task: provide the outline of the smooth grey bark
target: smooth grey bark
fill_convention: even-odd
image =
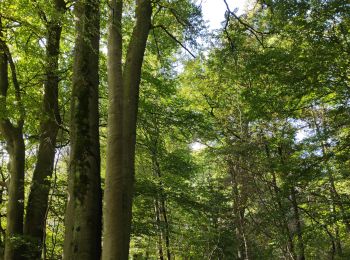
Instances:
[[[24,234],[30,238],[33,245],[27,250],[31,252],[31,259],[36,259],[40,258],[45,231],[47,208],[48,210],[48,199],[54,164],[56,140],[57,135],[61,121],[59,112],[58,97],[58,88],[59,82],[58,65],[60,46],[60,40],[62,28],[60,20],[66,8],[64,0],[55,0],[54,3],[55,14],[51,20],[47,22],[46,26],[47,34],[46,59],[46,79],[44,85],[44,91],[42,111],[40,126],[40,130],[39,149],[37,155],[37,160],[33,175],[32,182],[28,199],[27,207],[24,226]]]
[[[24,180],[25,158],[25,148],[22,131],[22,127],[15,127],[8,122],[1,122],[0,127],[1,131],[4,135],[7,143],[7,150],[10,156],[9,168],[10,178],[8,189],[7,221],[6,232],[6,237],[4,259],[7,260],[22,259],[22,251],[23,245],[19,242],[15,242],[11,239],[18,238],[21,240],[23,233],[24,198]]]
[[[128,259],[131,227],[132,205],[132,200],[134,180],[135,144],[136,140],[136,123],[138,106],[139,90],[139,86],[141,78],[141,69],[148,36],[151,25],[152,8],[151,4],[151,0],[136,0],[136,21],[128,48],[125,63],[123,68],[122,61],[122,14],[123,0],[109,0],[110,14],[108,48],[108,78],[109,96],[108,127],[106,175],[104,198],[104,234],[102,260],[112,259],[113,260],[117,259],[124,260]]]
[[[7,260],[22,259],[22,246],[21,242],[14,242],[16,238],[20,238],[23,234],[24,199],[24,183],[25,161],[25,146],[23,136],[23,130],[24,114],[21,99],[19,85],[17,78],[15,65],[13,61],[9,50],[4,39],[4,34],[2,30],[2,24],[0,18],[0,92],[1,110],[5,112],[0,118],[0,134],[2,134],[6,142],[6,148],[10,157],[8,167],[10,178],[8,186],[7,221],[5,246],[4,259]],[[12,84],[15,90],[16,101],[18,102],[19,114],[20,116],[15,125],[8,117],[8,112],[6,106],[6,102],[9,85],[9,66],[10,68],[12,79]]]
[[[101,251],[102,209],[102,198],[100,170],[99,125],[98,98],[99,74],[98,76],[100,16],[99,8],[100,0],[76,1],[75,7],[77,39],[76,37],[73,72],[73,85],[71,101],[71,125],[70,129],[71,137],[70,166],[68,181],[68,203],[65,216],[65,236],[63,258],[68,260],[75,259],[82,259],[86,260],[91,259],[100,259]]]

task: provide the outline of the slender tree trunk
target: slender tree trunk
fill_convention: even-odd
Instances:
[[[158,161],[157,154],[157,147],[155,147],[155,152],[154,150],[152,156],[152,160],[154,171],[154,172],[158,180],[159,190],[156,201],[158,210],[157,214],[159,215],[159,223],[164,222],[164,224],[160,226],[161,237],[165,240],[167,259],[169,260],[171,259],[170,242],[170,238],[169,225],[166,207],[166,199],[164,193],[164,189],[162,179],[161,181],[162,176],[161,169]]]
[[[55,7],[56,13],[51,21],[47,25],[47,42],[46,57],[47,61],[46,72],[46,80],[44,86],[44,95],[42,113],[42,117],[40,125],[40,131],[41,133],[36,166],[34,170],[31,188],[29,194],[24,229],[24,234],[30,237],[36,242],[31,248],[38,248],[31,257],[36,259],[40,257],[45,229],[46,215],[48,207],[48,199],[54,163],[56,140],[60,122],[60,118],[58,104],[58,86],[59,82],[58,67],[59,51],[60,39],[62,28],[60,24],[60,19],[65,9],[65,2],[62,0],[55,0]]]
[[[136,0],[136,22],[127,51],[124,69],[122,69],[122,30],[121,26],[123,0],[110,0],[110,9],[111,7],[108,47],[108,74],[109,96],[108,127],[106,180],[104,198],[104,236],[102,260],[128,259],[131,227],[132,205],[134,178],[135,145],[136,139],[136,122],[138,106],[139,90],[139,86],[141,78],[141,69],[149,31],[151,26],[151,19],[152,11],[151,0]]]
[[[166,244],[167,258],[169,260],[171,259],[170,240],[169,222],[168,221],[167,213],[165,201],[164,194],[161,193],[160,195],[161,197],[161,210],[164,222],[165,243]]]
[[[248,245],[245,234],[244,214],[245,208],[245,199],[241,199],[243,195],[241,190],[239,189],[239,185],[245,185],[241,180],[240,182],[238,177],[239,171],[236,166],[232,159],[229,159],[227,163],[228,163],[229,174],[231,179],[232,194],[233,200],[233,211],[236,235],[239,243],[237,250],[237,259],[249,259],[249,250]]]
[[[25,160],[25,147],[22,130],[23,128],[23,119],[24,115],[21,100],[19,86],[17,79],[15,68],[10,52],[4,40],[4,36],[2,29],[1,18],[0,21],[0,98],[3,111],[6,111],[4,116],[0,117],[0,132],[4,137],[6,141],[6,148],[10,157],[8,167],[10,178],[8,186],[7,220],[4,260],[14,260],[22,259],[22,246],[21,241],[23,233],[24,199],[24,182]],[[12,81],[15,91],[16,99],[19,104],[20,114],[20,118],[15,126],[7,117],[6,104],[7,93],[9,86],[9,82],[8,78],[9,74],[8,68],[9,64],[11,69]],[[18,238],[17,243],[14,241]]]
[[[100,171],[99,126],[98,99],[98,90],[99,80],[98,71],[99,49],[99,0],[81,0],[76,2],[75,9],[77,38],[76,38],[73,73],[73,84],[71,106],[71,138],[70,167],[68,189],[69,195],[65,218],[65,225],[66,229],[65,233],[64,250],[63,258],[68,260],[75,259],[95,259],[100,259],[101,251],[101,228],[102,230],[101,215],[102,207]]]
[[[335,232],[336,248],[336,253],[340,256],[342,256],[343,252],[342,247],[342,245],[339,233],[339,227],[336,223],[335,228]]]
[[[158,199],[155,199],[154,203],[155,207],[156,222],[158,234],[158,250],[159,258],[160,260],[164,260],[163,245],[163,240],[162,231],[160,215],[160,208]]]
[[[2,259],[4,254],[4,249],[5,233],[3,227],[2,216],[0,216],[0,259]],[[0,204],[1,206],[3,202],[4,204],[4,192],[6,188],[6,183],[1,181],[0,188]],[[0,165],[0,174],[1,178],[3,176],[2,169],[1,170],[2,165]]]
[[[297,199],[296,196],[296,192],[294,187],[292,187],[291,190],[291,196],[294,214],[296,225],[297,243],[298,252],[297,257],[298,260],[305,260],[305,248],[303,240],[303,237],[302,228],[300,216]]]

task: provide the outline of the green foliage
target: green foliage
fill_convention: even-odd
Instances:
[[[140,89],[136,155],[136,180],[134,196],[132,235],[130,254],[134,259],[157,259],[170,253],[173,259],[298,259],[350,259],[350,245],[347,238],[350,231],[350,125],[349,114],[350,6],[346,1],[338,0],[287,1],[273,0],[257,1],[253,8],[239,17],[226,13],[227,24],[213,36],[214,46],[210,46],[201,54],[198,37],[206,38],[200,7],[188,0],[154,1],[153,24],[148,40]],[[56,19],[58,14],[47,1],[4,0],[0,4],[0,14],[6,42],[14,60],[25,114],[24,133],[26,145],[26,195],[29,191],[31,176],[36,163],[43,91],[46,69],[45,53],[46,21]],[[47,259],[61,259],[64,236],[64,214],[65,210],[69,151],[68,147],[73,45],[75,34],[72,1],[67,1],[68,10],[61,21],[63,27],[58,72],[60,77],[59,104],[62,121],[59,131],[54,176],[51,180],[51,188],[47,215],[44,254]],[[108,106],[106,41],[108,4],[102,0],[100,64],[100,102],[101,166],[104,173],[105,167]],[[20,108],[11,78],[7,100],[0,94],[0,120],[8,117],[12,123],[20,117]],[[124,47],[131,38],[135,1],[125,1],[123,21]],[[0,249],[3,249],[8,189],[2,184],[0,192]],[[5,150],[4,137],[0,135],[0,183],[8,181],[8,156]],[[22,236],[10,238],[16,246],[35,247],[35,241]],[[196,53],[198,57],[189,59],[184,52]],[[180,52],[179,42],[188,49]]]

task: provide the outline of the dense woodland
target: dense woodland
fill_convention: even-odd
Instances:
[[[226,6],[225,18],[220,29],[211,30],[202,15],[201,1],[177,0],[0,0],[0,260],[49,259],[81,260],[166,259],[350,259],[350,3],[346,0],[251,0],[242,15],[230,8],[231,1],[221,0]]]

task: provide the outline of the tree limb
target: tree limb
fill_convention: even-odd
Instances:
[[[259,31],[254,28],[250,25],[244,21],[232,11],[231,10],[227,2],[227,0],[223,0],[226,6],[227,12],[228,13],[227,22],[225,28],[225,32],[228,25],[229,16],[231,15],[232,16],[242,25],[246,28],[247,28],[249,32],[251,32],[260,44],[264,47],[265,47],[263,42],[263,38],[261,39],[260,40],[259,35],[262,35],[262,38],[264,34],[267,34]],[[227,32],[226,33],[227,35]]]
[[[152,29],[156,28],[160,28],[171,38],[177,43],[184,49],[194,58],[196,58],[196,56],[182,43],[174,36],[162,25],[156,25],[158,26],[153,26]]]

